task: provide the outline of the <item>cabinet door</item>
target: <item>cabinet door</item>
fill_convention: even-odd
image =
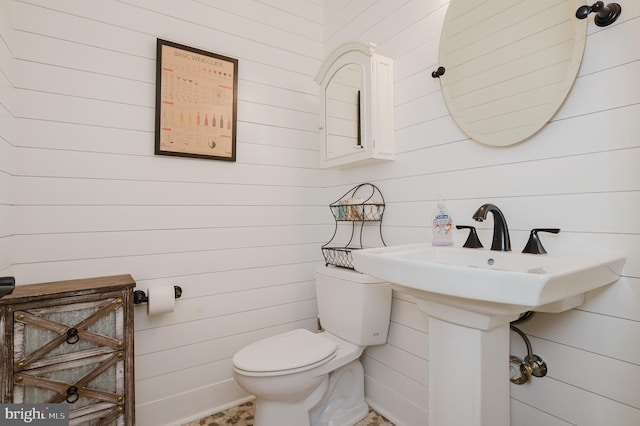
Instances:
[[[124,408],[124,312],[122,298],[116,296],[105,299],[103,295],[100,300],[78,302],[49,306],[17,307],[13,314],[14,324],[14,403],[59,403],[66,402],[70,404],[70,424],[95,425],[123,424],[122,415]]]
[[[393,60],[375,53],[375,45],[353,42],[341,45],[327,56],[314,80],[320,84],[321,119],[320,134],[320,168],[338,167],[343,168],[386,160],[394,160],[394,93]]]

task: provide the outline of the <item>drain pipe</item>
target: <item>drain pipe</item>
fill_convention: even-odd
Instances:
[[[525,343],[527,350],[527,354],[523,360],[511,354],[509,359],[510,365],[510,381],[515,384],[521,385],[530,381],[532,376],[539,377],[544,377],[547,373],[547,365],[541,358],[533,353],[531,344],[526,334],[513,325],[529,320],[534,315],[534,311],[528,311],[518,319],[510,323],[510,329],[518,333]]]

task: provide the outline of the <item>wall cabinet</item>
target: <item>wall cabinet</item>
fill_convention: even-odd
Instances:
[[[393,60],[375,53],[375,45],[354,42],[342,45],[330,54],[321,67],[315,79],[320,86],[321,114],[322,123],[320,127],[320,168],[344,167],[376,161],[394,159],[394,113]]]
[[[0,299],[0,335],[2,339],[0,374],[0,403],[69,403],[70,425],[103,426],[134,426],[133,322],[133,290],[135,282],[130,275],[105,277],[17,286],[13,293]]]

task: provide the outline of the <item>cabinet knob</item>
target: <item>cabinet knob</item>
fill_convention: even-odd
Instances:
[[[66,341],[69,344],[73,344],[77,343],[80,339],[79,335],[78,334],[78,330],[75,328],[71,328],[66,331],[67,336]]]
[[[79,400],[80,394],[79,396],[78,388],[75,386],[71,386],[67,389],[66,394],[67,394],[66,401],[67,403],[72,404]]]
[[[16,376],[14,380],[16,384],[17,383],[22,383],[23,381],[23,377],[21,376]]]

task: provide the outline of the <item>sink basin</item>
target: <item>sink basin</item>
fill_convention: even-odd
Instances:
[[[560,312],[581,304],[585,292],[612,283],[618,279],[625,261],[625,257],[604,253],[559,253],[538,255],[456,247],[435,247],[428,243],[384,247],[353,251],[353,263],[356,270],[388,281],[416,296],[437,298],[442,302],[474,311],[489,314],[507,314],[535,310],[549,312]]]
[[[619,277],[626,258],[612,254],[580,253],[558,253],[538,255],[452,247],[435,247],[428,243],[423,243],[352,251],[353,265],[358,271],[390,282],[395,287],[416,297],[417,307],[428,315],[428,371],[429,397],[428,426],[510,426],[510,386],[508,368],[510,331],[509,324],[525,311],[561,312],[584,304],[585,292],[615,282]]]

